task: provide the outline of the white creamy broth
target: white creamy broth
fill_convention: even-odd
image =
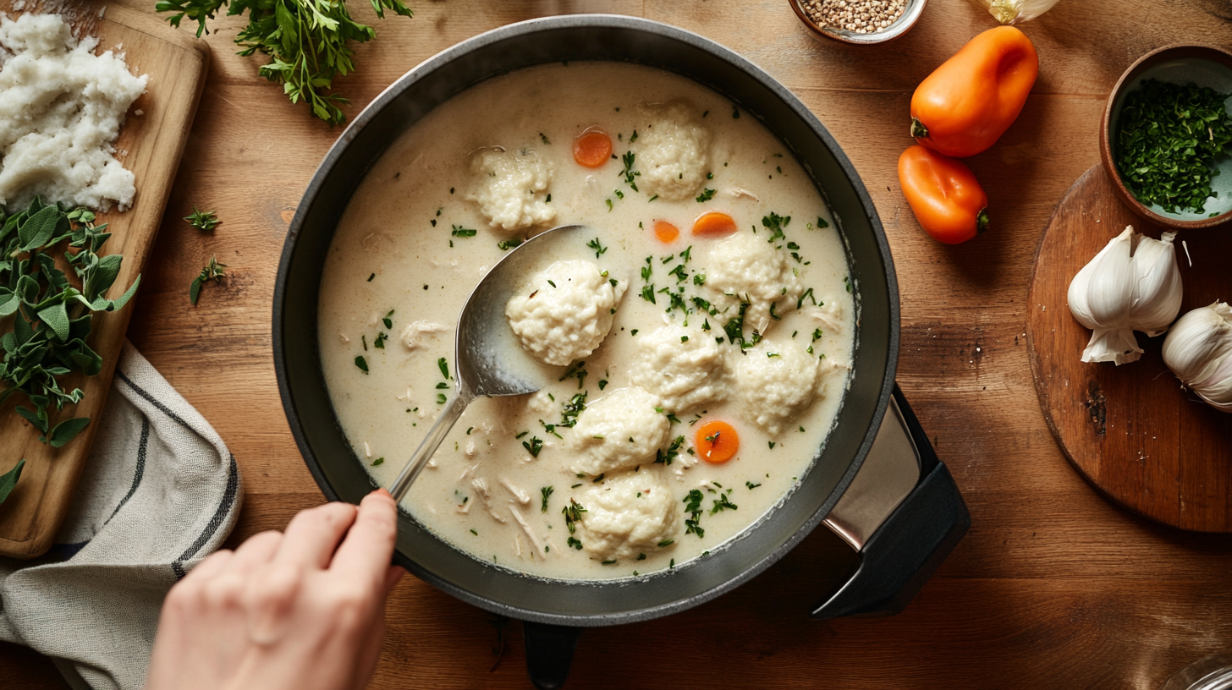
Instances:
[[[565,379],[532,396],[475,400],[402,503],[416,520],[451,544],[480,560],[539,576],[566,579],[603,579],[642,576],[703,556],[746,529],[785,498],[805,473],[832,426],[848,382],[855,323],[844,250],[828,210],[806,174],[772,134],[725,98],[675,74],[627,64],[577,62],[524,70],[477,85],[437,108],[391,144],[360,185],[339,224],[322,276],[319,310],[321,359],[334,408],[353,449],[377,483],[388,486],[436,418],[455,384],[442,376],[439,360],[445,357],[451,376],[456,318],[475,283],[507,252],[498,243],[571,222],[593,227],[597,248],[581,257],[625,286],[606,338],[581,364],[546,368]],[[661,413],[669,428],[658,454],[674,454],[671,465],[649,460],[632,469],[578,477],[577,466],[596,461],[574,448],[565,405],[586,394],[578,428],[593,429],[602,415],[620,414],[622,399],[643,415],[645,395],[633,382],[647,380],[674,351],[665,344],[658,360],[639,355],[639,339],[652,335],[666,344],[685,321],[700,353],[699,337],[718,339],[724,365],[720,384],[693,391],[727,398]],[[737,296],[721,297],[695,277],[708,273],[729,280],[736,262],[760,253],[786,262],[784,296],[759,284]],[[698,461],[695,432],[708,420],[726,421],[739,432],[739,451],[725,464]],[[614,151],[607,163],[591,170],[574,162],[573,141],[592,126],[610,134]],[[740,350],[723,330],[745,298],[756,302],[760,289],[778,308],[748,307],[743,334],[751,342],[754,318],[767,321],[762,343]],[[741,236],[701,237],[690,234],[696,218],[711,210],[731,215]],[[605,521],[649,519],[653,510],[655,523],[637,530],[642,546],[602,532]],[[587,509],[573,535],[562,512],[572,499]],[[678,239],[664,244],[652,229],[662,219],[681,229]],[[509,203],[491,183],[519,188],[523,204]],[[799,370],[816,371],[816,385],[801,392]],[[653,442],[662,421],[646,424],[630,419]],[[700,516],[686,511],[692,490],[701,491]],[[626,182],[624,155],[635,153],[633,185]],[[783,219],[780,236],[762,222],[773,213]],[[653,506],[643,502],[641,484],[658,488]],[[699,396],[664,394],[673,404],[688,405]],[[673,291],[688,309],[670,308]],[[651,284],[654,304],[642,296]],[[543,511],[543,488],[552,488]]]

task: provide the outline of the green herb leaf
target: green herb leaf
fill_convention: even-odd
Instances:
[[[192,226],[204,232],[212,232],[220,223],[214,211],[201,211],[194,205],[192,215],[183,218]]]
[[[1183,85],[1149,79],[1126,95],[1118,123],[1115,144],[1115,163],[1122,180],[1137,199],[1148,205],[1156,205],[1168,212],[1188,211],[1205,214],[1205,202],[1215,194],[1211,187],[1215,158],[1232,151],[1232,116],[1226,111],[1225,102],[1230,96],[1192,83]]]
[[[64,446],[74,438],[89,425],[90,419],[85,417],[73,418],[59,422],[52,430],[49,435],[50,445],[55,448],[59,448]]]
[[[367,42],[376,37],[375,29],[352,20],[345,2],[337,0],[184,0],[162,0],[155,5],[156,11],[172,13],[167,19],[172,26],[178,26],[184,18],[198,22],[197,37],[206,32],[206,22],[226,7],[228,16],[248,14],[248,23],[233,40],[242,47],[238,54],[247,57],[259,52],[269,57],[269,62],[259,68],[259,73],[268,80],[282,85],[284,92],[292,103],[305,102],[314,115],[333,126],[346,121],[340,107],[350,101],[332,89],[333,78],[354,72],[354,53],[350,44]],[[378,18],[383,18],[386,9],[408,18],[413,14],[402,0],[370,0]]]
[[[25,464],[25,458],[18,460],[17,465],[7,472],[0,476],[0,505],[4,502],[11,493],[19,479]]]

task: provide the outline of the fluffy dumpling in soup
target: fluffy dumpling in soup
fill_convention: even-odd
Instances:
[[[617,306],[628,283],[609,277],[593,263],[586,261],[557,261],[533,278],[523,291],[509,300],[506,306],[506,315],[512,329],[519,338],[524,348],[540,361],[551,365],[564,366],[575,360],[588,356],[600,345],[609,332]]]
[[[745,353],[735,368],[737,389],[746,414],[758,425],[772,435],[778,434],[785,424],[799,416],[813,401],[820,376],[819,360],[794,343],[763,341]]]
[[[590,405],[580,414],[569,438],[571,449],[576,453],[571,469],[575,472],[597,475],[622,469],[631,469],[640,464],[653,460],[657,450],[665,444],[671,427],[667,419],[658,409],[660,401],[657,397],[638,387],[618,389]]]
[[[553,174],[553,164],[542,159],[533,151],[525,149],[515,152],[496,147],[482,149],[471,156],[471,170],[474,182],[468,198],[478,203],[481,213],[493,228],[512,233],[552,221],[556,213],[555,208],[547,202],[548,190]]]
[[[726,370],[724,353],[714,338],[699,328],[672,324],[661,327],[639,339],[637,355],[630,368],[631,379],[637,385],[659,396],[665,409],[678,413],[685,413],[700,405],[723,399],[726,389]]]
[[[721,308],[734,307],[747,302],[745,322],[763,336],[774,319],[796,308],[804,289],[783,251],[776,246],[770,233],[756,234],[752,232],[738,231],[730,237],[718,243],[710,254],[707,264],[705,286],[713,296],[712,302]]]
[[[636,156],[640,164],[641,184],[646,193],[670,201],[683,201],[696,196],[701,190],[708,174],[710,134],[689,105],[677,101],[667,104],[643,105],[642,109],[649,122],[638,143]]]
[[[578,534],[582,546],[591,557],[601,561],[638,558],[640,554],[648,554],[669,546],[674,540],[679,530],[679,512],[670,490],[656,469],[644,469],[637,472],[624,473],[586,491],[583,500],[585,511],[580,513],[580,529]]]

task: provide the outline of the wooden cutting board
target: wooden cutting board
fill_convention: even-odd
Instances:
[[[209,68],[208,45],[154,17],[110,4],[100,18],[103,3],[77,2],[75,16],[70,17],[79,37],[87,33],[100,39],[98,51],[113,50],[126,54],[126,62],[133,73],[150,75],[146,92],[133,103],[115,146],[121,163],[135,174],[137,191],[133,207],[127,213],[101,213],[97,223],[108,223],[113,236],[103,250],[124,255],[122,269],[108,296],[117,298],[141,272],[153,246]],[[93,420],[86,430],[58,451],[37,441],[39,433],[13,411],[16,401],[10,399],[0,410],[0,473],[9,471],[22,457],[27,461],[18,485],[0,508],[0,555],[29,559],[48,551],[73,499],[73,492],[87,460],[107,396],[130,316],[140,303],[141,288],[136,299],[118,313],[96,314],[90,344],[105,360],[99,375],[68,383],[80,386],[86,395],[78,405],[52,417],[86,416]],[[9,0],[0,0],[0,10],[17,17]]]
[[[1088,364],[1079,360],[1091,334],[1072,317],[1065,298],[1072,277],[1128,224],[1147,236],[1158,238],[1165,229],[1133,214],[1119,201],[1101,165],[1090,168],[1068,191],[1054,213],[1038,251],[1028,299],[1027,341],[1033,377],[1044,416],[1065,455],[1081,474],[1110,498],[1135,513],[1178,528],[1201,532],[1232,532],[1232,415],[1214,410],[1184,388],[1164,364],[1160,352],[1164,336],[1149,338],[1137,332],[1138,343],[1145,351],[1139,361],[1117,367],[1110,363]],[[1175,239],[1184,292],[1181,314],[1219,299],[1232,301],[1232,271],[1228,271],[1228,258],[1232,256],[1232,229],[1214,228],[1181,231]],[[1188,245],[1189,262],[1181,240]]]

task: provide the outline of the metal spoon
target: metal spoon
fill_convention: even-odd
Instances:
[[[544,232],[522,243],[494,265],[469,296],[459,317],[455,340],[455,392],[426,436],[388,490],[396,502],[400,502],[422,470],[470,403],[478,396],[492,397],[520,395],[536,392],[549,382],[550,374],[524,350],[506,321],[504,310],[509,297],[522,287],[531,271],[543,264],[544,258],[561,254],[562,244],[579,239],[587,227],[582,225],[563,225]]]

